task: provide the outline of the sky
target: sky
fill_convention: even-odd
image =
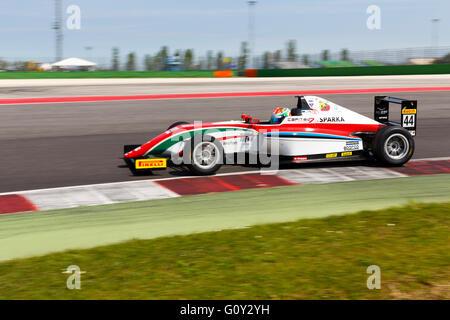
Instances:
[[[171,50],[193,48],[195,56],[205,56],[207,50],[224,50],[226,57],[239,55],[240,42],[248,40],[248,5],[246,0],[219,1],[215,0],[166,0],[162,1],[144,0],[63,0],[64,24],[70,15],[65,12],[70,5],[78,5],[81,11],[80,29],[70,30],[64,27],[64,57],[76,56],[95,60],[110,59],[112,47],[119,47],[123,56],[133,50],[140,58],[145,54],[155,54],[162,45],[167,45]],[[258,0],[255,9],[255,54],[285,48],[287,40],[296,39],[298,54],[317,53],[325,49],[336,51],[346,48],[354,50],[388,49],[429,46],[432,42],[432,19],[438,17],[439,45],[450,46],[450,0]],[[0,57],[9,60],[30,58],[52,60],[55,55],[54,30],[50,29],[54,19],[54,0],[1,0],[0,5]],[[377,5],[380,9],[381,24],[379,30],[369,30],[365,24],[369,16],[366,12],[369,5]],[[88,52],[85,47],[93,47]]]

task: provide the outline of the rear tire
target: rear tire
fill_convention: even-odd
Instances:
[[[223,147],[214,137],[208,136],[203,136],[199,137],[194,137],[190,142],[186,143],[185,149],[183,152],[184,162],[191,172],[197,175],[210,175],[215,173],[222,166],[224,157]]]
[[[415,145],[414,140],[409,132],[405,129],[401,127],[391,126],[387,126],[378,131],[373,141],[372,149],[376,159],[386,165],[393,166],[401,166],[405,163],[410,160],[414,153]]]
[[[188,122],[183,121],[180,121],[176,122],[170,125],[167,129],[168,130],[169,130],[179,125],[188,124]]]

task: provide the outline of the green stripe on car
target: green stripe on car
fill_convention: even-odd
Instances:
[[[214,127],[210,128],[206,128],[190,130],[181,132],[166,139],[161,142],[151,149],[149,151],[146,155],[151,154],[160,154],[162,153],[177,143],[186,140],[190,139],[196,135],[205,135],[205,133],[210,134],[227,131],[242,131],[255,132],[255,130],[248,129],[244,128],[222,127]]]

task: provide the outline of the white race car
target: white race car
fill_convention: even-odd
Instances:
[[[222,164],[239,163],[236,159],[247,162],[255,158],[258,163],[273,162],[275,158],[280,162],[300,163],[314,161],[326,161],[365,157],[374,158],[386,165],[401,166],[413,156],[417,119],[417,101],[383,96],[375,96],[374,119],[369,118],[322,98],[315,96],[298,96],[297,106],[291,110],[290,115],[285,117],[277,124],[252,118],[251,116],[243,114],[241,120],[201,123],[175,122],[166,131],[142,145],[125,145],[124,150],[124,159],[133,171],[160,169],[168,166],[187,166],[193,173],[202,175],[215,173]],[[389,121],[389,103],[401,104],[401,124]]]

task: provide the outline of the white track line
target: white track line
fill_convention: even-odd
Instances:
[[[435,161],[446,160],[450,160],[450,157],[435,157],[433,158],[422,158],[410,160],[411,162],[422,161]]]
[[[244,84],[251,83],[256,83],[299,82],[303,82],[307,83],[313,81],[354,81],[358,83],[365,80],[381,80],[385,81],[406,80],[411,80],[415,81],[422,80],[450,80],[450,75],[446,74],[438,74],[434,75],[396,75],[374,76],[348,76],[344,77],[340,76],[310,77],[252,77],[248,78],[244,77],[222,78],[124,78],[92,79],[0,79],[0,88],[15,87],[52,86],[52,87],[71,86],[113,85],[123,85],[164,84],[200,84],[204,83],[209,84],[215,84],[240,83]]]
[[[84,206],[101,205],[134,201],[161,199],[179,197],[178,194],[154,182],[147,180],[142,181],[137,181],[133,184],[116,183],[111,185],[104,184],[102,185],[90,185],[79,187],[69,187],[40,190],[26,191],[18,194],[24,196],[34,204],[39,210],[45,210],[69,208]]]

